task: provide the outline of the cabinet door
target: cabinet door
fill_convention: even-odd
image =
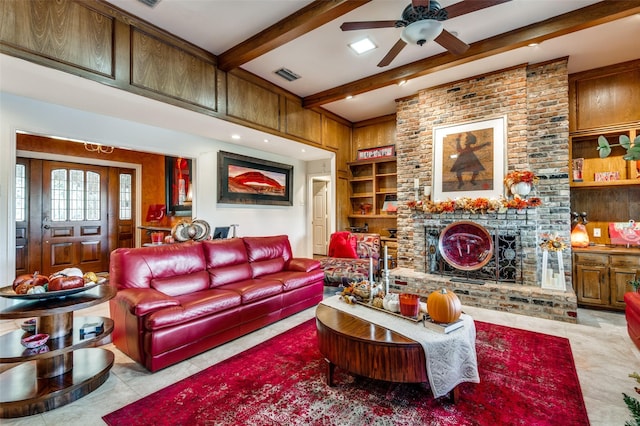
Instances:
[[[609,275],[611,290],[611,305],[616,308],[625,309],[624,296],[626,292],[633,291],[628,282],[640,277],[640,257],[628,255],[612,255],[610,258],[610,268]]]
[[[609,306],[610,292],[608,274],[608,255],[576,253],[574,258],[575,270],[575,287],[578,304],[601,306]]]
[[[577,291],[577,299],[579,304],[586,304],[602,306],[609,306],[609,284],[607,274],[607,267],[600,265],[576,265]]]

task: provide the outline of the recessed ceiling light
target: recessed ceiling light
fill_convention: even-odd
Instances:
[[[377,47],[369,38],[365,38],[361,40],[350,44],[348,46],[358,54],[362,54],[366,52],[370,51],[376,48]]]
[[[353,96],[351,95],[347,95],[346,98],[348,100],[353,98]]]
[[[233,134],[231,137],[233,138],[231,139],[238,140],[241,138],[240,135],[236,134]]]
[[[539,45],[539,43],[534,43],[536,42],[528,44],[528,47],[535,47]]]
[[[400,80],[402,81],[398,82],[398,86],[402,86],[406,84],[407,82],[407,80]]]
[[[264,139],[264,142],[267,143],[269,142],[269,139]]]
[[[305,153],[306,151],[303,147],[301,150],[302,153]]]

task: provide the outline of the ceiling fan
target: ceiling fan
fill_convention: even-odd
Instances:
[[[399,28],[404,27],[401,37],[380,62],[377,67],[385,67],[391,63],[407,44],[414,44],[421,46],[431,41],[435,41],[450,52],[457,55],[463,54],[469,49],[469,45],[444,28],[443,21],[452,18],[503,3],[512,0],[468,0],[459,2],[444,8],[435,0],[413,0],[402,12],[402,19],[398,20],[350,22],[344,22],[340,27],[342,31],[396,27]]]

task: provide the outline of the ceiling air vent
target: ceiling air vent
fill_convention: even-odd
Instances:
[[[276,74],[288,81],[293,81],[298,79],[301,78],[300,76],[290,70],[289,70],[285,68],[282,68],[274,72]]]
[[[161,1],[159,0],[137,0],[140,2],[148,6],[153,8],[154,7]]]

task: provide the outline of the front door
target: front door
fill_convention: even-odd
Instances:
[[[108,267],[109,242],[108,237],[108,168],[104,167],[61,162],[43,161],[42,178],[42,202],[41,206],[42,228],[41,236],[42,262],[42,274],[48,275],[68,267],[79,267],[83,272],[93,271],[97,272],[106,271]]]

